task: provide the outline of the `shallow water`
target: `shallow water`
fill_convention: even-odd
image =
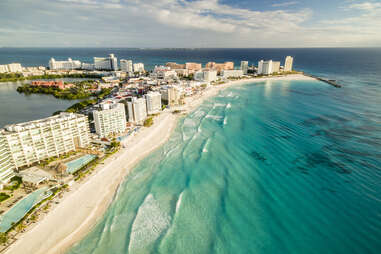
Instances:
[[[204,102],[200,107],[182,120],[168,142],[141,162],[126,179],[120,188],[110,208],[94,229],[79,243],[72,248],[68,253],[333,253],[379,253],[381,249],[381,198],[381,118],[379,105],[371,102],[381,95],[380,89],[374,89],[371,94],[367,89],[349,85],[339,90],[319,81],[268,81],[224,90],[217,96]]]

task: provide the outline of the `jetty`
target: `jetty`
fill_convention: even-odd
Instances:
[[[323,78],[313,75],[305,73],[303,74],[310,77],[311,77],[323,82],[328,83],[328,84],[333,86],[337,88],[341,88],[343,86],[339,84],[336,81],[336,80],[327,79]]]

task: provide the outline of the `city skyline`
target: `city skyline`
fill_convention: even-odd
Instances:
[[[338,0],[307,3],[299,1],[262,1],[204,0],[196,1],[174,0],[143,1],[127,0],[57,0],[51,1],[41,0],[31,1],[25,0],[15,1],[5,0],[0,3],[0,18],[3,25],[0,29],[0,47],[80,47],[175,48],[220,48],[313,47],[372,47],[381,45],[381,34],[377,31],[381,24],[381,20],[377,18],[381,15],[381,3],[374,1]]]

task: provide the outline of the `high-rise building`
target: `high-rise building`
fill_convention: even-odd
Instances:
[[[289,56],[288,55],[285,59],[284,70],[285,72],[289,72],[292,71],[293,61],[293,57]]]
[[[180,97],[180,93],[179,92],[176,88],[172,86],[169,86],[165,88],[160,90],[161,96],[162,96],[162,100],[168,105],[171,106],[179,104]]]
[[[147,116],[147,111],[146,100],[143,98],[139,98],[133,97],[131,101],[127,103],[128,108],[128,112],[129,122],[133,122],[139,124],[143,123]]]
[[[145,95],[145,97],[147,105],[147,114],[155,114],[161,111],[161,106],[162,108],[161,101],[161,94],[158,92],[150,92]]]
[[[241,70],[223,70],[221,71],[221,75],[223,78],[236,77],[241,77],[243,75],[243,71]]]
[[[133,65],[133,71],[136,72],[141,73],[145,71],[144,68],[144,64],[142,63],[136,63],[134,64]]]
[[[117,58],[113,55],[115,54],[111,54],[107,57],[94,57],[94,66],[96,70],[110,70],[114,71],[118,70]]]
[[[248,61],[241,61],[241,70],[242,70],[244,75],[247,75],[248,71]]]
[[[273,60],[266,61],[260,60],[258,63],[258,69],[257,73],[259,74],[270,75],[274,73],[278,73],[280,70],[280,62],[278,61],[271,61]]]
[[[195,72],[194,76],[194,80],[198,81],[202,81],[209,82],[217,80],[217,71],[215,70],[205,70],[203,71],[199,71]]]
[[[23,123],[8,125],[3,129],[0,130],[0,153],[2,157],[2,162],[0,165],[0,173],[2,180],[6,179],[10,169],[18,169],[24,166],[29,166],[35,162],[39,162],[50,157],[59,156],[65,153],[76,150],[79,147],[86,147],[90,144],[88,117],[83,115],[64,112],[58,115],[39,120]],[[9,160],[6,159],[9,155]]]
[[[218,74],[219,73],[223,70],[233,70],[234,68],[234,63],[232,62],[219,63],[213,62],[208,62],[205,67],[208,69],[213,70],[217,70]]]
[[[0,73],[4,73],[8,72],[8,66],[6,65],[0,65]]]
[[[191,71],[197,71],[202,69],[202,67],[201,63],[198,63],[188,62],[185,64],[185,68]]]
[[[49,66],[50,70],[70,70],[79,69],[82,67],[81,62],[77,60],[73,60],[70,58],[69,57],[67,61],[57,61],[53,58],[51,58],[49,62]]]
[[[12,64],[8,64],[8,71],[11,72],[22,72],[22,67],[20,63],[10,63]]]
[[[12,158],[10,153],[10,149],[7,142],[6,138],[3,134],[4,130],[0,130],[0,184],[4,184],[9,182],[9,181],[15,174],[14,175],[14,170],[16,169],[13,162],[12,163]]]
[[[93,111],[96,133],[101,137],[107,137],[112,134],[123,133],[126,129],[126,114],[124,104],[120,103],[116,103],[112,101],[107,101],[100,104],[99,110]]]
[[[121,71],[128,72],[128,73],[132,73],[133,71],[133,65],[132,60],[128,60],[122,59],[120,61],[120,65]]]

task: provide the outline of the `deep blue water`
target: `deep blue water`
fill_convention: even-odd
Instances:
[[[72,49],[0,49],[0,62],[20,61],[25,65],[46,64],[51,55],[58,58],[89,59],[93,56],[114,53],[120,58],[131,58],[150,66],[171,61],[233,61],[248,60],[252,63],[262,58],[282,59],[287,55],[294,55],[297,69],[339,80],[344,88],[338,89],[317,81],[271,81],[235,87],[223,91],[216,97],[208,100],[191,114],[182,119],[168,142],[141,162],[132,172],[121,186],[111,206],[92,231],[79,243],[71,249],[70,253],[283,253],[381,253],[381,49],[208,49],[192,50]]]

